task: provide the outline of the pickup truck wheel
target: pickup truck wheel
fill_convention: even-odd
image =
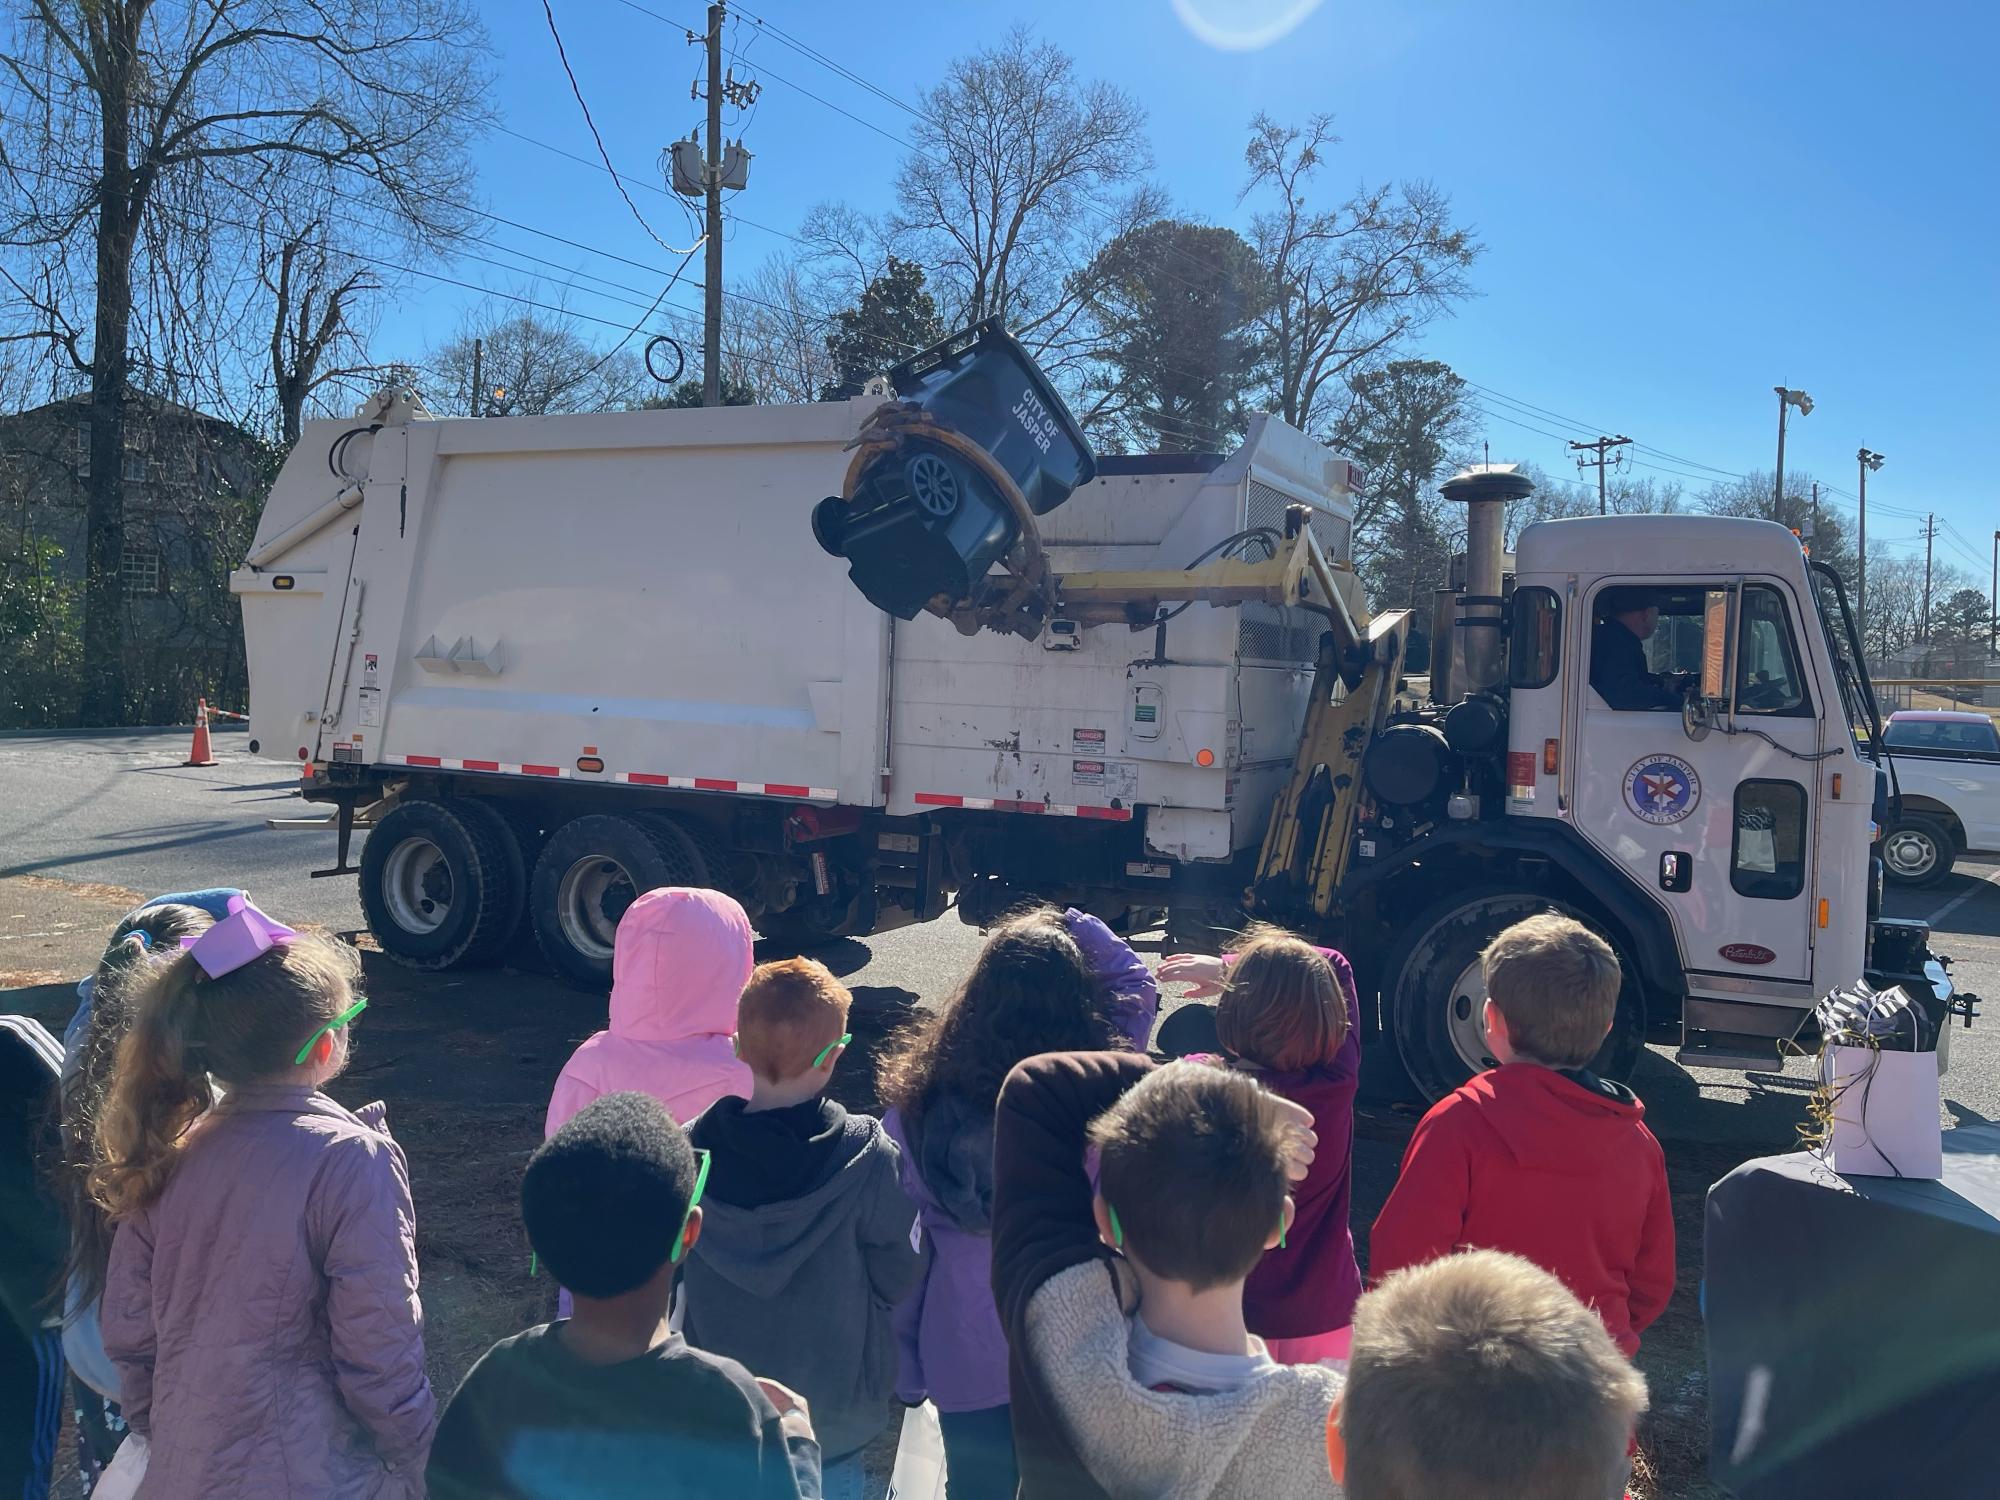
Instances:
[[[1943,880],[1952,870],[1955,858],[1954,843],[1949,833],[1935,819],[1911,813],[1892,823],[1881,841],[1886,880],[1901,886],[1915,888],[1932,886]]]
[[[1501,931],[1521,919],[1555,909],[1601,930],[1584,915],[1544,898],[1495,888],[1454,896],[1422,912],[1406,930],[1407,935],[1386,966],[1384,998],[1399,1055],[1415,1087],[1434,1102],[1496,1062],[1486,1047],[1483,1024],[1485,992],[1480,961],[1482,951]],[[1601,1076],[1620,1081],[1630,1074],[1644,1043],[1644,1006],[1633,964],[1623,952],[1618,955],[1624,976],[1610,1033],[1590,1067]]]
[[[432,972],[491,957],[503,950],[518,925],[524,896],[520,850],[503,818],[481,802],[415,800],[396,805],[371,829],[360,859],[360,897],[370,930],[386,955],[410,968]]]
[[[548,838],[534,867],[528,905],[536,940],[548,962],[567,979],[584,987],[603,988],[610,983],[615,932],[624,912],[641,893],[661,887],[700,884],[702,874],[686,842],[675,829],[640,818],[592,814],[563,825]]]

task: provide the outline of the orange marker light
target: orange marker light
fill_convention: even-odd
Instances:
[[[1195,761],[1197,765],[1205,768],[1214,766],[1215,756],[1211,749],[1203,748],[1196,753]]]
[[[1841,773],[1832,773],[1831,782],[1831,796],[1833,800],[1840,800],[1842,795],[1843,778]]]
[[[1830,901],[1826,898],[1821,898],[1818,904],[1818,927],[1823,930],[1829,926],[1830,907]]]
[[[1553,775],[1559,772],[1560,741],[1556,738],[1549,738],[1544,741],[1542,757],[1542,769],[1545,774]]]
[[[587,773],[601,773],[604,769],[604,763],[602,759],[591,754],[577,758],[576,766],[579,771]]]

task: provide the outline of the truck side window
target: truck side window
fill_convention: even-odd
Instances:
[[[1509,632],[1509,682],[1513,688],[1539,688],[1553,682],[1559,667],[1560,605],[1554,592],[1544,586],[1517,587],[1512,597],[1512,616]]]
[[[1810,714],[1797,654],[1782,598],[1776,589],[1765,585],[1750,585],[1743,590],[1738,659],[1737,707],[1740,713],[1803,717]]]
[[[1805,871],[1806,792],[1799,783],[1776,780],[1745,780],[1737,786],[1731,864],[1731,882],[1735,892],[1754,899],[1790,900],[1803,891]]]

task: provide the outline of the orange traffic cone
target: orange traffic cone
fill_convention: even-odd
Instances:
[[[208,712],[204,698],[199,700],[190,756],[183,764],[188,767],[211,767],[219,764],[212,753]]]

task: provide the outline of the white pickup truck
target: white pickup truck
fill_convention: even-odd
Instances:
[[[1986,713],[1936,710],[1903,710],[1890,715],[1883,730],[1900,793],[1900,807],[1883,835],[1882,851],[1887,879],[1900,885],[1920,887],[1937,884],[1949,874],[1958,855],[1973,851],[2000,851],[2000,725]]]

